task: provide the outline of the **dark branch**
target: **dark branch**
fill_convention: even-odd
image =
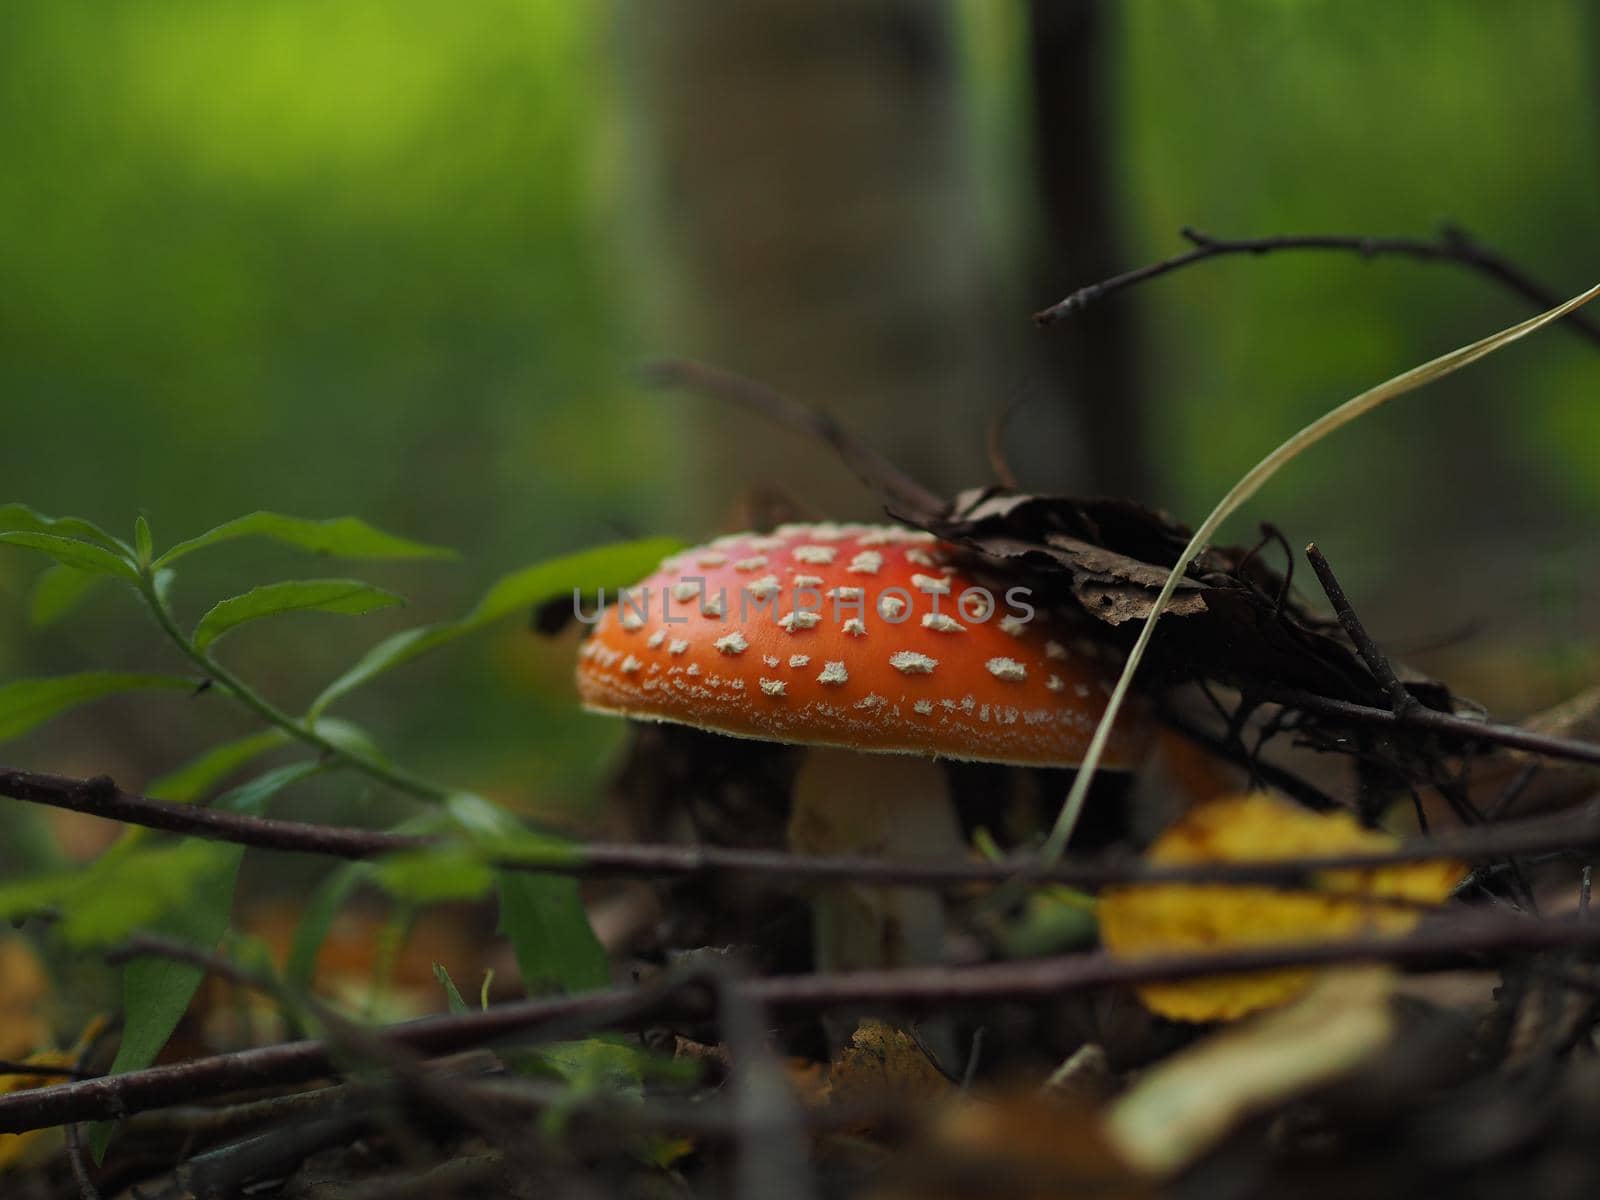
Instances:
[[[253,971],[223,955],[164,935],[148,933],[135,933],[104,955],[110,965],[121,965],[138,958],[153,957],[197,967],[233,985],[253,990],[273,999],[280,999],[283,989],[267,976]]]
[[[28,1077],[46,1078],[55,1077],[88,1078],[94,1073],[80,1070],[76,1067],[25,1062],[11,1059],[0,1059],[0,1075],[18,1075]]]
[[[1353,253],[1363,258],[1404,257],[1425,262],[1454,264],[1480,273],[1543,311],[1557,306],[1566,298],[1539,283],[1497,252],[1477,242],[1461,229],[1446,226],[1435,239],[1330,235],[1293,235],[1233,240],[1216,238],[1189,227],[1181,234],[1195,248],[1172,257],[1087,286],[1033,315],[1039,325],[1050,325],[1112,294],[1209,259],[1230,255],[1260,255],[1282,251],[1305,250]],[[1565,319],[1566,327],[1600,346],[1600,325],[1586,315],[1576,312]]]
[[[1396,717],[1408,716],[1422,705],[1401,683],[1392,666],[1360,621],[1330,565],[1318,547],[1313,543],[1307,546],[1305,552],[1341,624],[1363,661],[1390,698]]]
[[[769,386],[725,370],[689,360],[665,359],[650,362],[642,369],[645,380],[653,386],[678,388],[701,396],[746,406],[776,423],[825,442],[869,489],[926,520],[947,510],[943,500],[839,424],[830,414],[787,396]]]
[[[1501,746],[1543,756],[1600,766],[1600,744],[1542,734],[1518,727],[1489,723],[1420,706],[1404,714],[1294,689],[1273,689],[1257,687],[1256,694],[1262,699],[1324,717],[1357,724],[1382,725],[1425,729],[1452,737],[1469,744]]]
[[[1376,961],[1422,967],[1458,965],[1464,956],[1600,948],[1600,923],[1491,919],[1429,929],[1404,937],[1253,948],[1213,953],[1122,959],[1092,954],[961,967],[944,966],[766,978],[736,984],[742,1000],[770,1011],[812,1011],[837,1007],[901,1006],[915,1011],[998,1000],[1048,1002],[1072,992],[1257,970]],[[216,1097],[238,1090],[300,1083],[336,1074],[336,1048],[320,1041],[298,1041],[0,1096],[0,1133],[15,1133],[77,1121],[118,1118],[137,1112]],[[714,992],[685,986],[679,981],[670,986],[611,989],[570,997],[524,1001],[465,1015],[429,1018],[372,1032],[397,1051],[436,1057],[505,1041],[541,1042],[634,1025],[646,1019],[707,1021],[715,1016]]]
[[[1000,486],[1011,491],[1021,491],[1021,485],[1005,456],[1004,447],[1004,432],[1007,424],[1020,407],[1020,403],[1014,403],[991,418],[987,425],[985,439],[986,456],[991,470]]]
[[[488,852],[485,858],[498,869],[590,877],[676,878],[737,873],[794,884],[820,884],[844,881],[947,888],[1011,881],[1097,887],[1117,884],[1199,882],[1313,886],[1317,872],[1436,860],[1486,861],[1512,855],[1565,853],[1600,847],[1600,804],[1556,817],[1506,823],[1428,838],[1407,839],[1390,851],[1315,856],[1255,863],[1152,865],[1136,859],[1069,861],[1044,868],[1032,854],[1004,862],[887,860],[861,856],[798,856],[779,851],[704,846],[593,842],[565,845],[559,854],[532,860],[508,850],[502,857]],[[0,769],[0,795],[170,832],[276,851],[305,853],[356,861],[445,844],[443,839],[241,815],[159,801],[121,791],[105,777],[85,781],[12,769]],[[1384,709],[1359,709],[1388,722],[1397,720]],[[1425,716],[1448,716],[1423,709]]]
[[[1275,788],[1313,811],[1322,812],[1335,811],[1346,807],[1297,774],[1262,758],[1258,752],[1252,753],[1234,731],[1234,736],[1212,733],[1169,705],[1157,701],[1157,717],[1163,725],[1222,759],[1232,762],[1248,771],[1252,780]]]
[[[90,1173],[80,1125],[75,1122],[65,1125],[65,1139],[70,1166],[78,1189],[80,1200],[101,1200],[101,1194],[94,1183]]]
[[[274,977],[252,969],[210,949],[157,934],[140,931],[106,957],[113,964],[147,956],[196,966],[237,986],[254,990],[288,1007],[298,1007],[314,1018],[335,1058],[345,1064],[364,1063],[384,1070],[396,1083],[441,1111],[453,1113],[466,1126],[495,1142],[509,1142],[511,1157],[522,1158],[520,1133],[501,1116],[478,1101],[465,1089],[429,1070],[418,1054],[399,1043],[384,1039],[379,1032],[348,1019],[312,995],[294,995]],[[208,1169],[227,1174],[235,1169],[238,1157],[248,1157],[256,1151],[236,1147],[210,1155]],[[196,1192],[231,1192],[233,1188],[221,1184],[213,1188],[191,1187]],[[254,1149],[264,1149],[270,1155],[280,1152],[275,1145],[263,1147],[259,1141]],[[286,1133],[291,1148],[299,1143],[295,1132]],[[188,1164],[198,1168],[201,1159]]]

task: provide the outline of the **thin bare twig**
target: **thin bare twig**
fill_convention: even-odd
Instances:
[[[233,984],[260,992],[286,1006],[300,1008],[315,1018],[340,1060],[369,1064],[386,1069],[393,1080],[415,1096],[504,1147],[508,1157],[521,1163],[527,1152],[518,1129],[466,1087],[429,1069],[419,1054],[343,1016],[313,995],[294,995],[272,975],[256,971],[212,950],[158,934],[138,932],[105,957],[114,963],[142,957],[154,957],[198,967]],[[268,1163],[294,1162],[363,1123],[367,1117],[352,1113],[338,1113],[287,1127],[193,1161],[180,1176],[189,1180],[193,1190],[206,1194],[231,1194],[238,1184]],[[192,1186],[194,1179],[213,1178],[211,1187]]]
[[[101,1194],[91,1178],[83,1142],[80,1123],[71,1122],[66,1124],[64,1132],[68,1158],[81,1200],[101,1200]]]
[[[1563,297],[1535,280],[1496,251],[1482,245],[1460,229],[1446,225],[1435,239],[1336,235],[1292,235],[1245,239],[1221,239],[1187,226],[1180,234],[1194,248],[1172,257],[1087,286],[1033,315],[1039,325],[1051,325],[1111,294],[1209,259],[1230,255],[1260,255],[1283,251],[1331,251],[1356,254],[1365,259],[1380,257],[1404,257],[1426,262],[1451,263],[1479,272],[1542,311],[1555,307]],[[1600,324],[1582,313],[1567,316],[1566,326],[1579,335],[1600,346]]]
[[[1404,714],[1295,689],[1256,687],[1255,692],[1261,699],[1325,717],[1357,724],[1388,725],[1426,729],[1453,737],[1469,744],[1498,746],[1548,757],[1600,766],[1600,744],[1541,734],[1531,730],[1463,717],[1422,706]]]
[[[1305,553],[1342,626],[1365,664],[1389,696],[1396,717],[1406,717],[1423,706],[1401,683],[1391,664],[1364,627],[1326,558],[1314,542],[1307,545]]]
[[[827,444],[868,488],[922,516],[942,515],[947,506],[943,500],[837,422],[829,413],[794,399],[765,384],[730,371],[686,359],[660,359],[646,364],[642,372],[645,382],[658,387],[675,387],[708,398],[739,404],[793,430],[811,435]]]
[[[1012,491],[1021,491],[1020,483],[1005,456],[1003,441],[1004,431],[1010,420],[1020,407],[1020,402],[1009,405],[1001,412],[991,417],[986,427],[985,439],[986,457],[997,482],[1003,487]]]
[[[0,1075],[18,1075],[39,1078],[59,1077],[76,1078],[91,1078],[93,1073],[80,1070],[71,1066],[58,1066],[29,1063],[20,1060],[0,1059]]]
[[[1383,852],[1345,853],[1246,863],[1155,865],[1136,859],[1068,859],[1047,867],[1031,855],[996,862],[959,860],[890,860],[861,856],[801,856],[779,851],[714,847],[696,844],[573,843],[546,857],[526,858],[509,849],[502,857],[486,849],[485,860],[499,869],[586,877],[681,878],[734,873],[795,884],[854,882],[953,889],[1012,881],[1093,887],[1139,883],[1246,883],[1309,886],[1318,872],[1444,859],[1475,862],[1515,855],[1576,852],[1600,847],[1600,804],[1569,813],[1407,840]],[[445,844],[442,839],[251,816],[167,803],[121,791],[104,777],[87,781],[4,768],[0,773],[0,795],[167,831],[265,849],[297,852],[355,861]],[[1387,710],[1367,709],[1386,722],[1396,720]]]
[[[1156,714],[1163,725],[1208,751],[1247,770],[1253,786],[1257,781],[1274,787],[1314,811],[1337,811],[1346,807],[1300,776],[1261,757],[1261,744],[1253,752],[1244,744],[1236,729],[1227,734],[1216,734],[1204,728],[1170,706],[1161,703],[1158,697]],[[1220,708],[1214,694],[1206,689],[1207,698]],[[1232,716],[1223,709],[1223,717],[1232,724]],[[1263,745],[1270,731],[1263,731]]]
[[[81,1200],[101,1200],[101,1194],[93,1179],[80,1125],[76,1122],[68,1122],[63,1130],[68,1159]],[[81,1078],[85,1073],[83,1068],[95,1050],[96,1036],[86,1038],[79,1050],[73,1065],[76,1074]]]
[[[1276,968],[1379,961],[1415,966],[1453,965],[1472,955],[1600,949],[1600,923],[1495,918],[1434,926],[1406,936],[1134,958],[1090,954],[962,967],[940,966],[760,978],[735,985],[746,1002],[776,1011],[812,1011],[837,1007],[900,1006],[918,1010],[998,1000],[1050,1002],[1075,991]],[[112,1118],[251,1088],[300,1083],[336,1072],[337,1049],[330,1043],[308,1039],[0,1096],[0,1133],[15,1133],[77,1121]],[[417,1056],[435,1056],[505,1041],[543,1042],[636,1023],[646,1018],[706,1020],[716,1015],[713,993],[671,979],[666,985],[603,990],[569,997],[523,1001],[465,1015],[429,1018],[370,1032],[371,1037]]]
[[[1541,764],[1536,761],[1530,761],[1524,765],[1501,791],[1485,814],[1486,821],[1496,821],[1514,805],[1541,770]]]
[[[740,989],[738,979],[728,970],[714,971],[719,1027],[733,1058],[733,1093],[736,1106],[748,1118],[737,1149],[735,1195],[783,1200],[810,1200],[818,1194],[808,1154],[808,1143],[801,1106],[791,1085],[767,1042],[760,1008]]]

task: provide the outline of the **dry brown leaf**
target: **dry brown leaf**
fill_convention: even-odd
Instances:
[[[1382,1049],[1393,1038],[1396,1026],[1389,1003],[1396,973],[1389,967],[1367,967],[1330,970],[1297,1003],[1217,1034],[1152,1068],[1133,1088],[1112,1104],[1105,1121],[1106,1134],[1123,1157],[1140,1169],[1155,1175],[1168,1175],[1191,1163],[1246,1118],[1341,1077]]]
[[[895,1110],[928,1106],[945,1098],[953,1091],[950,1081],[931,1063],[926,1053],[908,1033],[878,1020],[863,1020],[852,1036],[851,1043],[839,1052],[828,1073],[829,1102],[857,1107],[864,1111]]]
[[[1119,658],[1148,617],[1174,563],[1182,559],[1192,531],[1165,515],[1126,501],[1011,493],[991,488],[960,494],[941,518],[914,522],[1003,564],[1006,570],[1035,576],[1036,603],[1064,614],[1074,610],[1093,619],[1101,637],[1119,646]],[[1285,594],[1282,577],[1267,565],[1267,556],[1245,547],[1210,546],[1176,586],[1146,669],[1150,674],[1207,675],[1229,680],[1258,680],[1279,687],[1297,687],[1347,700],[1387,706],[1387,699],[1342,634]],[[1436,684],[1425,689],[1429,705],[1450,709],[1449,694]]]
[[[1528,718],[1523,724],[1531,731],[1548,735],[1592,742],[1600,741],[1600,685],[1588,689],[1549,709]]]
[[[1524,816],[1576,807],[1600,794],[1600,769],[1585,763],[1545,758],[1522,750],[1502,750],[1473,767],[1472,800],[1483,808],[1499,808],[1509,788],[1516,787],[1515,800],[1503,810],[1501,816]],[[1521,721],[1521,727],[1533,733],[1588,742],[1600,742],[1600,685],[1578,693]]]
[[[920,1141],[914,1144],[885,1171],[889,1181],[874,1194],[874,1200],[1055,1200],[1060,1197],[1095,1197],[1101,1200],[1128,1200],[1150,1194],[1148,1186],[1117,1153],[1102,1130],[1097,1112],[1084,1101],[1051,1096],[1032,1089],[987,1099],[963,1097],[950,1103]]]
[[[827,1064],[800,1058],[789,1058],[784,1061],[784,1070],[799,1101],[808,1108],[819,1109],[826,1107],[830,1098]]]
[[[1582,763],[1553,761],[1515,750],[1508,755],[1519,771],[1531,763],[1539,763],[1540,771],[1519,801],[1519,810],[1556,807],[1561,804],[1581,802],[1600,790],[1600,769]],[[1524,728],[1534,733],[1589,742],[1600,742],[1600,685],[1588,689],[1551,708],[1529,717],[1523,724]]]
[[[1157,885],[1108,889],[1099,906],[1102,941],[1115,956],[1131,957],[1351,938],[1366,933],[1400,934],[1414,928],[1420,913],[1414,908],[1362,901],[1361,897],[1386,897],[1410,902],[1435,903],[1444,900],[1465,872],[1459,863],[1431,862],[1322,873],[1315,881],[1323,891],[1295,891],[1261,886]],[[1263,793],[1223,798],[1197,807],[1159,837],[1146,856],[1149,862],[1168,865],[1279,860],[1354,851],[1380,852],[1398,844],[1389,834],[1363,829],[1347,813],[1314,814]],[[1285,1003],[1304,992],[1316,973],[1308,967],[1140,985],[1138,995],[1152,1010],[1176,1020],[1201,1021],[1234,1019],[1252,1011]]]

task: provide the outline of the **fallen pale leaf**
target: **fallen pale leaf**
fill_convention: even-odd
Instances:
[[[1387,1045],[1396,1030],[1390,1003],[1395,974],[1389,967],[1365,967],[1329,971],[1296,1003],[1219,1033],[1159,1064],[1111,1106],[1104,1121],[1107,1135],[1120,1154],[1139,1169],[1155,1175],[1169,1175],[1195,1160],[1247,1117],[1344,1075]]]

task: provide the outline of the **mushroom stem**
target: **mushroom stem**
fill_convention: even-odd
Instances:
[[[796,778],[789,836],[791,850],[809,854],[862,854],[894,859],[960,857],[966,850],[943,770],[931,759],[908,755],[874,754],[821,747],[809,750]],[[936,891],[914,888],[889,888],[842,884],[820,889],[813,902],[815,966],[824,971],[938,963],[943,956],[944,901]]]

